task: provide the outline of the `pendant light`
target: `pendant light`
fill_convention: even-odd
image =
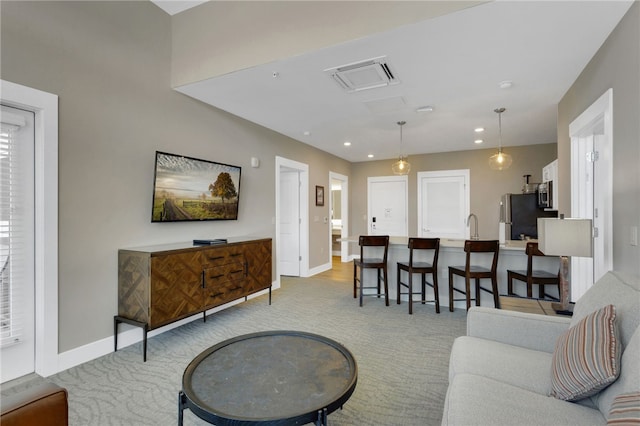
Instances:
[[[403,156],[402,151],[402,126],[407,123],[404,121],[398,121],[397,123],[400,127],[400,153],[399,158],[392,166],[392,170],[394,174],[399,175],[408,175],[410,170],[410,164],[407,160],[407,157]]]
[[[506,109],[504,107],[493,110],[498,114],[499,122],[499,148],[497,153],[493,155],[489,158],[489,164],[492,170],[504,170],[509,168],[512,163],[512,159],[511,155],[507,154],[502,151],[502,134],[501,119],[501,115]]]

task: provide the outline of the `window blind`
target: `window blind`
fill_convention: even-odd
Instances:
[[[24,316],[22,310],[24,293],[18,283],[23,282],[25,240],[25,227],[30,225],[25,223],[21,214],[24,208],[23,177],[19,166],[22,159],[15,135],[25,123],[24,118],[19,116],[3,112],[0,125],[0,346],[4,346],[19,343],[23,334]]]

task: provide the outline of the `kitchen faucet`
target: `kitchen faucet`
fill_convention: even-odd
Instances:
[[[470,221],[473,216],[474,220],[475,228],[475,232],[474,235],[470,238],[473,240],[479,240],[480,238],[478,232],[478,220],[476,215],[472,213],[468,216],[466,223],[468,227],[469,225],[470,227]]]

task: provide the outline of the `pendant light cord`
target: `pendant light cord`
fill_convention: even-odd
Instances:
[[[499,153],[503,152],[502,151],[502,133],[501,118],[501,114],[506,110],[503,106],[502,108],[498,108],[493,111],[497,113],[498,113],[499,121]]]
[[[402,161],[403,158],[403,153],[402,149],[403,145],[403,125],[406,124],[406,121],[400,121],[396,123],[400,126],[400,152],[399,156]]]

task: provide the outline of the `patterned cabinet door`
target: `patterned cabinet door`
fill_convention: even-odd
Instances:
[[[150,300],[149,289],[150,273],[149,254],[124,250],[120,250],[118,256],[118,315],[142,322],[149,322],[149,310]]]
[[[271,240],[263,240],[244,245],[244,255],[247,262],[247,276],[244,283],[244,289],[245,295],[270,287],[272,282],[272,257]]]
[[[197,251],[190,251],[151,258],[151,288],[150,321],[149,325],[152,329],[202,311],[204,298],[203,289],[203,274],[201,253]]]

